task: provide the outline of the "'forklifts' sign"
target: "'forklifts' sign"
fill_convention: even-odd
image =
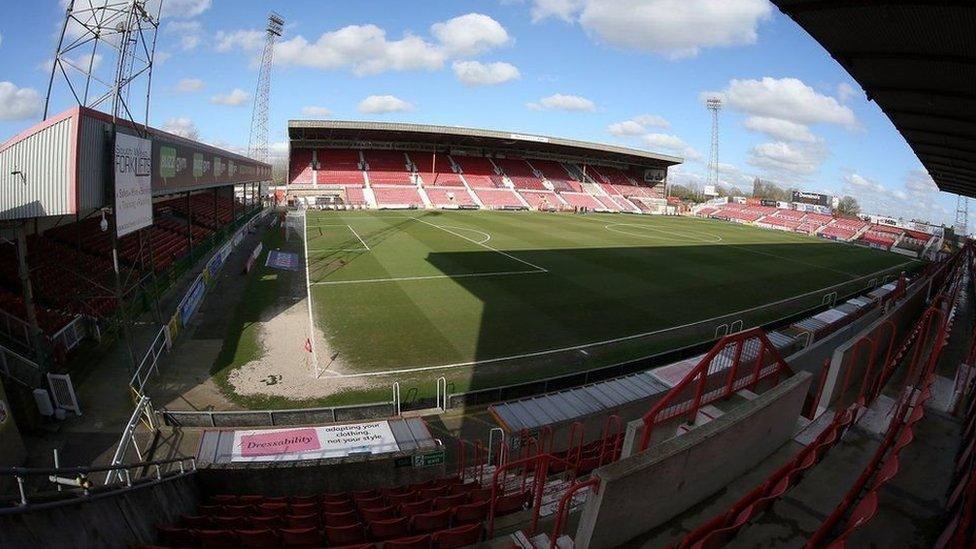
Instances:
[[[153,224],[153,219],[151,178],[152,174],[152,141],[120,132],[115,135],[115,156],[114,185],[116,224],[117,236],[121,237]]]

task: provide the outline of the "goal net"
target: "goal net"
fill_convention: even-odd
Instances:
[[[287,242],[295,241],[301,243],[305,236],[305,218],[306,212],[303,208],[298,210],[288,211],[285,218],[285,238]]]

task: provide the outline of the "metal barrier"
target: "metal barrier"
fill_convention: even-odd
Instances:
[[[31,360],[0,344],[0,371],[6,376],[24,385],[34,388],[42,387],[45,380],[43,371],[38,364]]]
[[[0,469],[0,478],[6,477],[14,479],[18,488],[17,507],[0,507],[0,515],[18,513],[28,509],[39,509],[74,504],[81,500],[94,497],[95,484],[92,482],[91,475],[104,472],[109,476],[117,476],[119,480],[109,486],[109,490],[100,490],[96,496],[127,490],[135,486],[169,481],[196,472],[196,457],[178,457],[170,459],[95,467],[41,468],[5,467]],[[53,484],[63,489],[43,494],[44,503],[31,503],[30,480],[38,477],[42,479],[42,486]],[[54,501],[50,500],[50,496],[58,496]]]
[[[49,338],[55,346],[60,345],[65,351],[69,351],[75,348],[84,338],[87,334],[87,330],[86,326],[87,320],[85,316],[77,315],[74,319]]]
[[[135,372],[130,380],[130,386],[135,390],[141,393],[144,389],[146,383],[153,372],[158,372],[158,360],[162,353],[170,349],[171,343],[168,325],[163,325],[156,337],[154,339]]]
[[[763,331],[757,327],[723,338],[708,352],[694,368],[643,416],[644,428],[638,448],[640,452],[647,449],[654,426],[670,419],[686,414],[693,422],[701,406],[727,397],[737,390],[754,388],[760,380],[772,377],[775,385],[780,374],[792,376],[792,371]],[[741,377],[737,375],[742,362],[743,352],[748,344],[750,352],[757,352],[752,374]],[[717,379],[722,369],[728,370],[724,382],[705,392],[709,381]],[[723,353],[730,348],[734,349],[731,361]],[[686,390],[695,385],[692,397]],[[766,357],[771,358],[771,364],[767,365]],[[674,401],[681,397],[686,397],[681,402]],[[719,363],[712,364],[718,357]]]

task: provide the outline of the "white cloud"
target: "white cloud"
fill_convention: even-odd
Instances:
[[[41,115],[42,109],[42,100],[39,94],[33,88],[20,88],[11,82],[7,81],[0,81],[0,120],[22,120]]]
[[[760,22],[770,17],[771,10],[768,0],[534,0],[531,14],[534,22],[550,17],[571,21],[577,19],[583,28],[603,42],[624,49],[657,53],[673,58],[696,56],[702,48],[734,46],[752,44],[757,41],[757,29]]]
[[[507,32],[497,21],[483,14],[471,13],[431,25],[432,40],[408,33],[396,40],[389,39],[385,30],[373,24],[351,25],[325,33],[313,42],[300,35],[276,45],[276,61],[288,65],[329,70],[347,69],[360,76],[392,71],[432,71],[441,69],[448,60],[476,55],[504,45],[511,41]],[[218,43],[227,49],[251,47],[243,36]]]
[[[376,74],[390,70],[402,71],[417,70],[437,70],[443,66],[447,54],[442,49],[416,36],[408,35],[399,40],[387,40],[385,31],[374,24],[348,26],[338,30],[322,34],[316,42],[311,43],[301,36],[279,43],[276,47],[276,60],[283,64],[328,70],[348,68],[356,75]]]
[[[641,136],[641,142],[645,145],[652,149],[659,150],[663,149],[670,152],[676,153],[691,160],[697,160],[701,158],[701,154],[696,150],[688,145],[684,140],[672,134],[656,133],[650,133]]]
[[[326,117],[331,116],[332,113],[331,110],[325,107],[315,106],[306,106],[301,109],[302,115],[307,116],[322,117]]]
[[[857,120],[852,110],[838,102],[835,98],[818,93],[799,79],[765,77],[760,80],[732,80],[723,92],[705,92],[701,94],[702,100],[715,96],[720,97],[728,107],[753,116],[782,119],[800,124],[828,123],[853,128],[857,127]]]
[[[212,5],[212,0],[165,0],[163,3],[162,17],[190,18],[198,16],[208,10]],[[153,2],[149,2],[151,7]]]
[[[371,95],[360,102],[358,106],[358,111],[362,113],[371,114],[380,114],[398,112],[405,112],[413,110],[414,106],[410,103],[392,95]]]
[[[520,73],[517,67],[508,63],[502,62],[483,63],[476,61],[456,61],[451,65],[456,76],[461,83],[468,86],[478,86],[495,85],[514,80],[520,78]]]
[[[541,99],[537,102],[528,103],[527,107],[532,110],[560,110],[574,112],[592,112],[596,110],[594,102],[582,96],[561,94],[558,93]]]
[[[531,11],[532,21],[537,22],[550,17],[555,17],[567,22],[572,22],[576,14],[584,5],[584,0],[534,0]]]
[[[201,79],[193,78],[184,78],[179,80],[174,89],[177,93],[186,93],[199,91],[204,88],[204,83]]]
[[[837,85],[836,95],[842,103],[847,103],[851,98],[855,97],[858,93],[856,89],[845,81]]]
[[[154,63],[163,63],[173,56],[169,52],[161,51],[157,50],[154,54]]]
[[[778,141],[756,145],[750,152],[748,163],[763,170],[768,174],[778,177],[787,178],[801,178],[815,173],[826,158],[827,150],[819,143],[812,144],[790,143]]]
[[[776,118],[753,116],[745,120],[744,125],[749,130],[764,134],[774,139],[786,141],[796,141],[810,143],[818,142],[818,137],[813,134],[807,126],[787,120]]]
[[[211,104],[230,106],[239,106],[243,105],[248,101],[250,97],[248,93],[238,88],[236,88],[227,94],[218,94],[210,98]]]
[[[608,133],[617,136],[636,136],[641,135],[647,132],[649,128],[666,128],[670,127],[670,123],[663,117],[656,115],[648,115],[647,114],[637,116],[629,120],[610,124],[607,128]]]
[[[431,25],[431,33],[441,44],[449,56],[473,56],[507,44],[510,39],[506,30],[495,20],[487,15],[475,13],[470,13]]]
[[[167,120],[162,127],[164,131],[195,141],[199,141],[199,131],[195,123],[189,117],[177,117]]]
[[[197,47],[200,43],[202,38],[203,32],[202,24],[198,21],[170,21],[164,28],[164,33],[168,35],[172,35],[178,38],[181,49],[185,51],[191,50]]]
[[[860,175],[856,173],[847,173],[844,178],[846,184],[849,188],[861,191],[869,191],[879,193],[883,193],[887,190],[884,185],[872,179]]]
[[[266,37],[266,33],[259,30],[238,30],[232,32],[218,31],[215,37],[216,45],[215,47],[218,52],[228,52],[234,49],[240,49],[249,52],[259,51],[263,49]]]

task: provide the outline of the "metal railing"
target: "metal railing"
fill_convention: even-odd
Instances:
[[[0,344],[0,373],[16,381],[21,384],[29,386],[33,388],[42,387],[45,382],[44,373],[40,366],[35,362]]]
[[[38,509],[73,504],[81,500],[91,499],[125,491],[134,487],[166,482],[194,473],[196,469],[196,457],[179,457],[170,459],[102,466],[90,466],[55,468],[36,468],[8,467],[0,468],[0,478],[12,478],[17,485],[18,493],[9,507],[0,506],[0,514],[16,513],[29,509]],[[36,493],[31,491],[32,479],[40,479],[39,488],[53,485],[63,489],[44,492],[38,489]],[[119,479],[99,488],[93,477],[102,474]]]

